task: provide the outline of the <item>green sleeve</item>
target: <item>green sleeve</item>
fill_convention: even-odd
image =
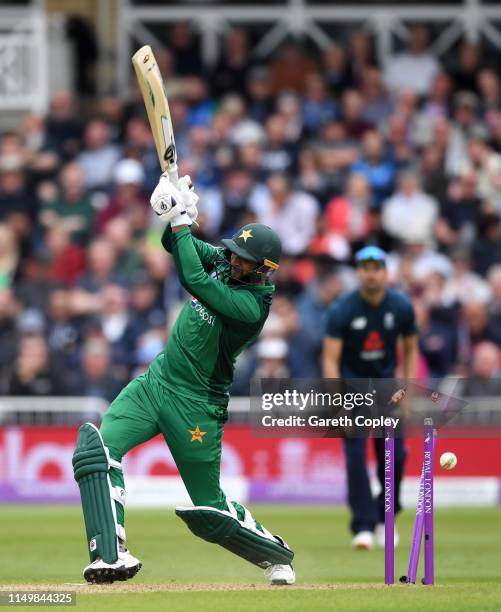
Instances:
[[[257,301],[251,292],[232,288],[211,277],[205,270],[189,229],[186,228],[170,236],[170,244],[181,284],[191,294],[212,311],[224,318],[247,323],[256,323],[261,317],[261,310]]]
[[[191,238],[205,271],[211,270],[215,261],[221,257],[221,249],[213,246],[203,241],[198,239],[191,235]],[[165,227],[161,240],[164,249],[169,253],[173,253],[172,247],[173,243],[173,233],[170,224]]]

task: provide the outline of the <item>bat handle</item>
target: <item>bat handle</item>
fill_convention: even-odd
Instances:
[[[176,186],[178,185],[178,179],[179,181],[178,173],[178,169],[177,165],[175,165],[167,169],[167,173],[170,181]]]

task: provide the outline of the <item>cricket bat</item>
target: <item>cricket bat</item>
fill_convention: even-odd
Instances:
[[[146,45],[142,47],[133,55],[132,60],[142,95],[156,147],[158,157],[162,171],[167,172],[170,180],[176,185],[178,181],[177,153],[169,108],[162,77],[155,58],[150,46]]]

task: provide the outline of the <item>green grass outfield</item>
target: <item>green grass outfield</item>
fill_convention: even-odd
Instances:
[[[134,580],[109,586],[89,587],[67,587],[64,583],[82,583],[81,571],[87,560],[82,520],[79,508],[43,507],[39,508],[0,506],[0,589],[15,584],[17,588],[50,585],[77,590],[77,608],[89,610],[187,611],[196,610],[238,611],[253,610],[266,611],[377,610],[501,610],[501,513],[499,509],[456,509],[437,511],[435,524],[437,585],[433,587],[398,585],[389,588],[383,585],[384,562],[383,551],[352,551],[347,530],[348,516],[346,509],[309,507],[252,507],[254,514],[273,532],[279,533],[295,548],[296,587],[267,587],[260,570],[233,556],[225,550],[194,537],[172,511],[128,511],[126,524],[130,549],[143,561],[144,567]],[[405,574],[413,523],[413,513],[408,511],[397,520],[402,542],[397,550],[396,575]]]

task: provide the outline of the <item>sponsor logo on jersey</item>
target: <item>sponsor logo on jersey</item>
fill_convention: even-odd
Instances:
[[[395,325],[395,321],[394,314],[391,312],[387,312],[384,316],[384,327],[387,329],[393,329]]]
[[[379,331],[370,331],[366,337],[363,343],[363,349],[360,355],[362,359],[367,360],[374,360],[382,358],[385,354],[384,347],[384,343]]]
[[[367,325],[367,318],[365,317],[360,317],[353,319],[351,323],[351,328],[356,330],[360,330],[365,328]]]
[[[191,302],[191,306],[203,321],[212,326],[214,325],[215,315],[209,313],[207,310],[196,298],[192,297]]]

